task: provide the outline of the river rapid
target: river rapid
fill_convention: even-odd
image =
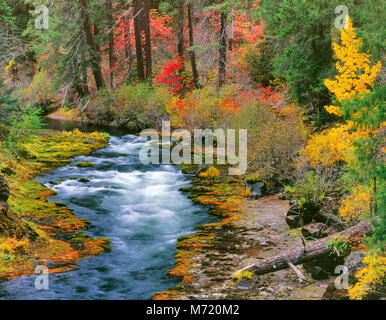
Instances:
[[[182,174],[178,167],[167,165],[144,165],[139,162],[138,152],[143,145],[136,136],[121,131],[101,128],[112,135],[108,146],[91,154],[74,158],[71,164],[40,176],[36,180],[56,191],[59,194],[48,199],[64,203],[73,210],[76,216],[90,220],[92,225],[85,233],[94,238],[110,238],[113,251],[99,256],[81,260],[74,271],[49,275],[49,290],[36,290],[35,285],[36,276],[27,276],[6,282],[0,283],[0,299],[150,299],[152,294],[175,286],[180,281],[166,272],[174,266],[177,237],[192,233],[195,225],[213,222],[214,218],[209,216],[207,208],[193,204],[178,188],[190,185],[190,177]],[[85,132],[100,128],[76,122],[47,120],[48,129],[72,129],[76,126]],[[79,168],[74,165],[80,161],[93,162],[95,167],[87,168]],[[77,182],[78,178],[86,178],[91,181],[87,183]]]

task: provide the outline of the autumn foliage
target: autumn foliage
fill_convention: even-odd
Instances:
[[[160,74],[155,77],[156,83],[164,85],[174,94],[178,94],[182,92],[183,86],[183,78],[180,74],[181,70],[183,69],[184,63],[179,56],[177,56],[163,67]]]

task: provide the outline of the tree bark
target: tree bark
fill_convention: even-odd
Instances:
[[[177,48],[178,54],[182,61],[184,60],[184,0],[178,0],[178,15],[177,19],[178,23],[178,31]]]
[[[136,49],[137,69],[138,77],[140,81],[144,81],[145,77],[144,66],[143,52],[142,45],[142,34],[141,19],[140,15],[144,9],[140,6],[140,1],[142,0],[133,0],[134,12],[134,25],[135,39]]]
[[[231,24],[230,28],[229,45],[229,50],[231,51],[233,50],[234,36],[234,8],[232,8],[231,11],[230,16],[231,14]],[[233,4],[234,6],[234,3]]]
[[[107,4],[110,12],[108,17],[109,21],[109,32],[108,36],[109,42],[109,58],[110,78],[110,85],[111,89],[114,89],[114,71],[111,70],[115,67],[116,59],[115,54],[114,33],[114,28],[113,9],[112,0],[107,0]]]
[[[146,67],[146,79],[150,79],[152,75],[152,65],[151,44],[151,40],[150,19],[149,4],[148,0],[143,0],[145,10],[143,27],[145,35],[145,47]]]
[[[86,40],[89,47],[90,58],[91,60],[91,65],[95,80],[96,84],[98,90],[105,87],[105,84],[101,68],[101,57],[100,52],[96,44],[92,30],[90,19],[87,9],[88,9],[88,0],[80,0],[81,6],[82,6],[83,28],[85,32],[86,36]]]
[[[226,69],[226,65],[227,43],[227,17],[226,13],[222,12],[221,13],[221,19],[220,38],[220,42],[219,40],[220,45],[219,52],[219,62],[218,83],[218,87],[220,87],[225,83]]]
[[[148,0],[133,0],[134,12],[134,17],[135,40],[136,44],[137,66],[138,76],[141,81],[151,77],[152,70],[151,47],[150,19],[149,14],[149,7]],[[145,46],[146,68],[146,75],[145,72],[144,55],[143,51],[142,40],[142,32],[144,32],[145,38]]]
[[[193,4],[189,2],[188,7],[188,17],[189,37],[189,43],[190,47],[194,47],[194,38],[193,19],[193,15],[194,11]],[[192,67],[193,79],[195,87],[199,90],[200,86],[198,78],[199,78],[197,69],[196,58],[194,50],[190,50],[189,53]]]
[[[126,56],[129,60],[129,68],[128,75],[129,73],[129,78],[131,78],[132,67],[133,61],[132,47],[131,42],[131,38],[132,24],[129,23],[129,20],[127,16],[126,19],[127,37],[127,46],[126,51],[127,49]]]
[[[355,226],[325,238],[316,241],[304,246],[305,245],[296,246],[275,257],[269,258],[255,264],[247,266],[239,271],[240,272],[248,270],[257,275],[262,275],[267,273],[274,272],[290,267],[290,264],[297,265],[322,256],[331,252],[331,249],[326,247],[326,244],[337,235],[346,236],[352,235],[358,232],[367,235],[371,235],[372,231],[372,227],[370,222],[364,222]]]

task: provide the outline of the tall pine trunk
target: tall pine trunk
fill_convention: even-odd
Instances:
[[[136,46],[137,66],[138,78],[142,81],[146,79],[151,77],[152,70],[151,51],[150,26],[149,7],[148,0],[133,0],[134,12],[134,18],[135,40]],[[146,75],[145,72],[145,63],[143,50],[142,39],[142,32],[144,32],[145,38],[145,46],[146,68]]]
[[[109,32],[108,36],[109,42],[109,58],[110,78],[110,85],[111,89],[114,89],[114,71],[112,71],[113,68],[116,62],[115,52],[114,35],[114,28],[113,9],[112,0],[107,0],[107,4],[110,12],[108,17],[109,21]]]
[[[134,25],[135,39],[136,49],[137,69],[138,77],[141,82],[145,79],[144,64],[142,45],[142,35],[141,18],[141,14],[144,9],[142,8],[140,4],[141,0],[133,0],[134,12]]]
[[[193,15],[194,11],[193,4],[189,2],[188,7],[188,18],[189,38],[189,43],[190,47],[194,47],[194,38],[193,19]],[[197,69],[196,58],[194,50],[190,50],[189,53],[192,67],[193,79],[195,87],[199,90],[200,86],[198,78],[199,78]]]
[[[221,23],[220,34],[220,38],[219,45],[220,43],[219,54],[219,62],[218,83],[218,87],[220,87],[225,83],[226,71],[226,66],[227,44],[227,17],[226,13],[222,12],[221,13]]]
[[[126,57],[128,58],[129,62],[129,68],[128,75],[129,73],[129,78],[131,78],[132,68],[133,60],[132,47],[131,42],[131,38],[132,24],[128,22],[130,21],[126,15],[126,20],[127,38]]]
[[[98,90],[105,87],[105,83],[103,77],[101,66],[101,57],[99,49],[96,44],[88,12],[88,0],[79,0],[82,7],[82,12],[81,12],[83,20],[83,28],[85,32],[86,36],[86,40],[89,47],[89,51],[91,62],[91,66],[95,80],[96,84]]]
[[[184,0],[178,0],[178,15],[177,19],[178,23],[178,32],[177,47],[178,55],[183,62],[184,58]]]
[[[147,0],[141,0],[143,1],[145,10],[143,28],[145,36],[145,47],[146,67],[146,79],[150,79],[152,75],[152,64],[151,43],[151,39],[150,20],[149,1]]]

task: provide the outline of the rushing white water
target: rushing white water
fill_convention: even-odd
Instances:
[[[191,233],[195,225],[210,222],[210,218],[205,208],[193,205],[187,197],[179,191],[180,187],[189,185],[189,178],[180,173],[177,167],[144,165],[139,162],[138,153],[142,145],[136,136],[127,135],[122,137],[112,137],[109,146],[90,155],[77,157],[71,165],[55,170],[37,180],[57,191],[58,195],[50,199],[64,203],[71,208],[78,217],[89,219],[92,224],[90,229],[84,232],[92,237],[106,237],[111,239],[112,251],[99,256],[82,260],[75,271],[49,275],[49,290],[37,290],[34,284],[36,276],[24,277],[0,284],[0,298],[7,299],[149,299],[153,293],[164,290],[177,284],[178,280],[167,274],[167,270],[173,267],[176,241],[179,236]],[[78,168],[74,165],[80,161],[90,161],[94,163],[94,168]],[[74,180],[83,177],[90,179],[89,183],[82,183]],[[56,181],[58,185],[51,185],[49,181]]]

